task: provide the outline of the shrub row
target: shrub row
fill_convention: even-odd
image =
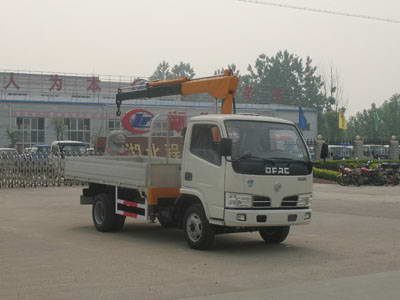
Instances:
[[[315,178],[325,179],[327,180],[336,181],[337,176],[340,174],[339,172],[325,169],[315,168],[314,166],[313,170],[313,174]]]
[[[325,162],[321,161],[323,160],[318,160],[313,162],[314,167],[320,169],[325,169],[334,171],[338,171],[340,166],[343,165],[346,167],[353,168],[361,167],[362,165],[367,163],[370,160],[328,160]],[[380,160],[374,160],[372,166],[373,167],[377,167],[375,166],[379,163],[400,163],[400,161]]]

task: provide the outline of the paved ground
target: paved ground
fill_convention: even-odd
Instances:
[[[314,217],[312,225],[295,227],[284,244],[276,246],[266,246],[256,233],[218,236],[216,249],[208,252],[195,251],[188,248],[180,231],[172,229],[163,229],[157,225],[140,225],[129,221],[123,233],[98,233],[91,224],[90,207],[79,206],[79,188],[61,188],[0,190],[0,299],[177,299],[181,298],[210,299],[400,299],[400,187],[345,187],[317,184],[315,188]]]

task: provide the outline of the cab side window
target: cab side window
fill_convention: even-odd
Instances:
[[[198,124],[193,126],[192,131],[192,136],[191,140],[190,149],[191,153],[213,164],[220,166],[221,164],[221,157],[219,149],[220,147],[220,133],[219,129],[216,125],[206,124]]]

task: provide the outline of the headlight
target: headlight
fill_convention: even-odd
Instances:
[[[231,208],[247,208],[252,207],[252,196],[247,194],[243,194],[233,193],[228,192],[226,193],[225,194],[225,199],[226,207]]]
[[[298,195],[298,199],[297,206],[303,207],[307,207],[311,205],[312,203],[312,193],[308,194],[306,194]]]

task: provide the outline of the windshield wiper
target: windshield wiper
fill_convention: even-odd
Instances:
[[[265,158],[252,155],[250,152],[246,152],[238,158],[234,159],[234,161],[239,161],[249,159],[262,160],[260,161],[271,163],[273,165],[275,165],[275,162],[273,160]]]

